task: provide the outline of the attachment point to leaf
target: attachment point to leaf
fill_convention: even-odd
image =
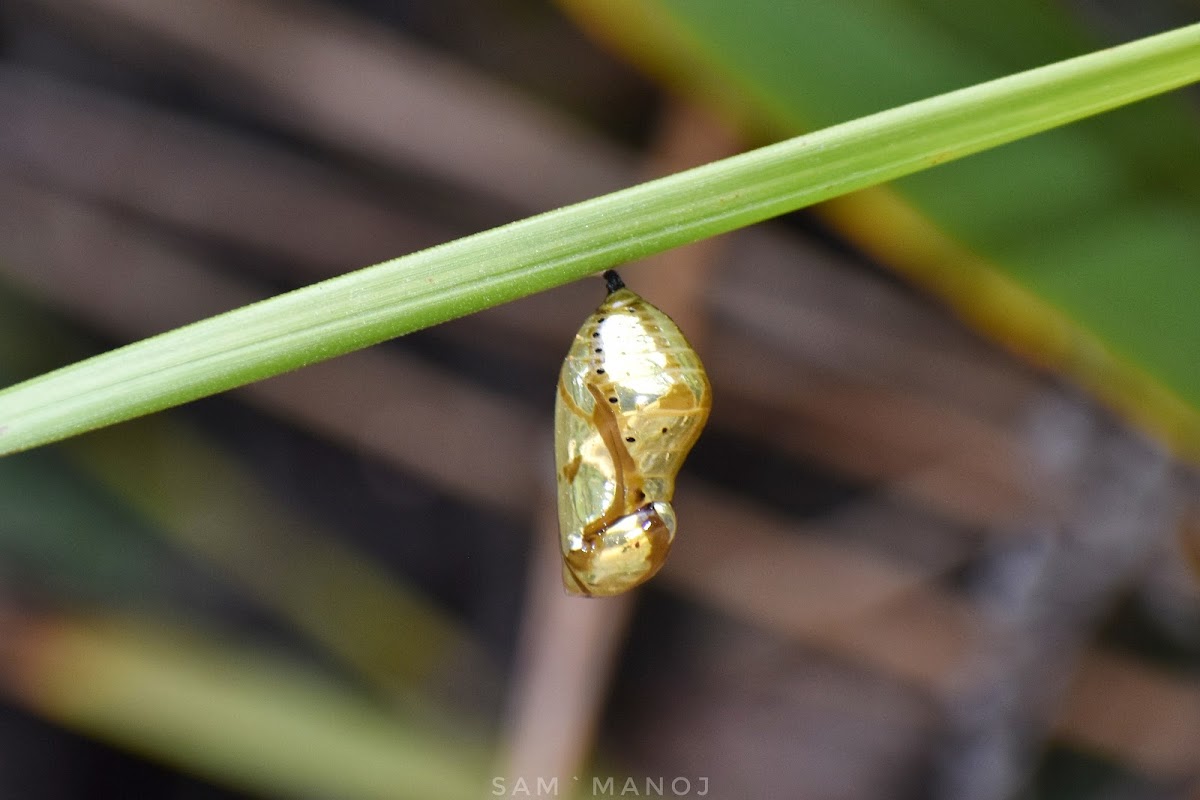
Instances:
[[[603,274],[607,287],[608,293],[611,294],[625,288],[625,284],[615,270],[606,270]]]

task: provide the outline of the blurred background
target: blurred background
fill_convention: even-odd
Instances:
[[[1188,560],[1200,560],[1195,446],[1200,149],[1199,95],[1185,91],[624,269],[626,283],[675,317],[709,366],[715,412],[680,481],[680,535],[666,569],[633,598],[569,600],[559,584],[551,441],[554,382],[571,336],[604,294],[599,279],[572,285],[211,399],[0,461],[0,798],[402,798],[660,796],[799,798],[1200,798],[1200,593]],[[1197,20],[1193,0],[1019,0],[994,8],[929,0],[796,4],[760,2],[449,0],[439,3],[242,0],[7,0],[0,11],[0,385],[301,285],[844,119]]]

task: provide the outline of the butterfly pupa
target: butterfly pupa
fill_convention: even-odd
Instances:
[[[707,420],[711,406],[711,387],[699,357],[670,317],[627,288],[613,270],[604,273],[609,294],[578,331],[561,368],[555,411],[555,448],[564,586],[570,595],[609,596],[624,593],[652,577],[663,565],[676,533],[676,518],[671,502],[676,476]]]

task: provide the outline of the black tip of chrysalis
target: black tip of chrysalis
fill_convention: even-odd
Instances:
[[[603,273],[603,277],[606,282],[608,293],[611,294],[617,291],[625,288],[625,284],[615,270],[608,270]]]

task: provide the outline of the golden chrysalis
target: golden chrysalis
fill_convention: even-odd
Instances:
[[[670,502],[677,473],[704,426],[711,407],[711,388],[699,357],[670,318],[625,286],[615,271],[604,273],[609,295],[580,328],[562,366],[555,409],[555,446],[564,587],[570,595],[609,596],[626,592],[653,576],[664,562],[675,536],[676,518]]]

